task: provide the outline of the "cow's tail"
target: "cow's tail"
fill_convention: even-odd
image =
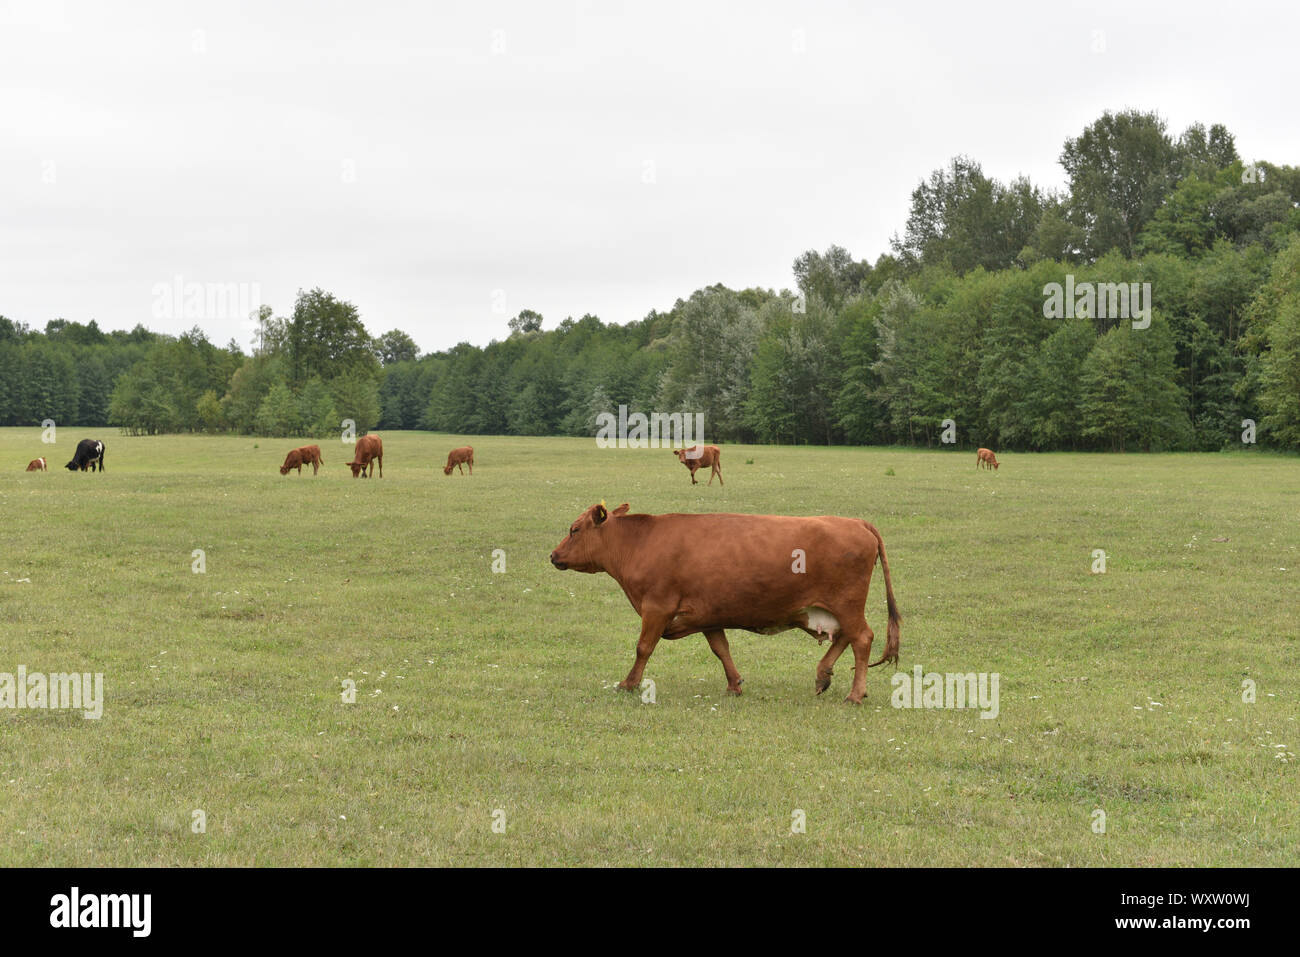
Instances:
[[[878,543],[878,556],[884,575],[888,612],[887,640],[885,649],[880,659],[868,665],[870,668],[888,662],[898,665],[901,617],[892,588],[892,583],[883,538],[877,528],[872,524],[863,522],[867,529],[875,536]]]

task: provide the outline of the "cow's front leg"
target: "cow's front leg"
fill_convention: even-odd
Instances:
[[[737,695],[742,693],[741,686],[743,682],[731,657],[728,643],[723,630],[719,629],[704,632],[711,649],[723,665],[725,675],[728,683],[727,692]]]
[[[671,614],[647,611],[643,613],[641,634],[636,647],[636,661],[626,677],[618,686],[621,690],[634,691],[639,689],[646,664],[662,636]]]

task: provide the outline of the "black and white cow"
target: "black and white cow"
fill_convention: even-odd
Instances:
[[[95,471],[97,465],[100,472],[104,470],[104,455],[105,447],[103,443],[97,440],[84,439],[79,442],[72,460],[65,467],[70,471],[86,471],[89,465],[90,471]]]

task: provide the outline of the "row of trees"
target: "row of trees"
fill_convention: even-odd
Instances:
[[[272,435],[324,434],[349,417],[361,428],[426,429],[469,434],[592,435],[597,415],[626,405],[635,410],[703,412],[709,438],[782,443],[937,443],[945,420],[955,421],[960,444],[1031,449],[1215,449],[1240,443],[1244,419],[1256,420],[1260,443],[1300,449],[1300,169],[1242,160],[1225,128],[1194,125],[1175,139],[1154,113],[1106,114],[1062,147],[1068,187],[1058,194],[1021,179],[1002,184],[960,156],[917,186],[903,232],[873,264],[835,246],[796,259],[793,290],[705,288],[630,325],[606,325],[591,314],[544,331],[542,315],[527,309],[511,320],[507,339],[420,356],[412,338],[396,330],[372,340],[353,306],[317,289],[300,294],[289,318],[262,307],[254,354],[212,346],[198,329],[175,338],[145,332],[111,333],[57,321],[38,334],[0,319],[0,424],[30,424],[46,417],[89,424],[111,423],[136,432],[232,430]],[[1139,325],[1095,307],[1048,318],[1045,289],[1071,282],[1150,284],[1150,311]]]

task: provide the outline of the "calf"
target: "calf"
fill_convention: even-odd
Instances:
[[[460,473],[464,474],[463,464],[469,464],[469,474],[472,475],[474,462],[474,455],[473,448],[469,446],[454,449],[450,452],[443,473],[448,476],[452,473],[453,468],[460,467]]]
[[[93,471],[103,471],[105,446],[99,440],[83,439],[78,444],[73,458],[65,467],[70,471],[86,471],[88,467]]]
[[[382,465],[383,457],[382,441],[378,435],[368,434],[358,439],[354,448],[354,457],[352,462],[347,463],[351,469],[354,479],[360,476],[369,477],[373,475],[377,460],[379,468],[379,478],[383,477]]]
[[[28,465],[26,469],[27,472],[38,471],[47,471],[47,464],[44,457],[32,460]]]
[[[698,484],[695,475],[698,468],[711,467],[711,472],[708,484],[711,485],[714,475],[718,477],[720,485],[724,485],[720,469],[720,451],[718,447],[713,445],[695,445],[688,449],[673,450],[674,454],[690,471],[692,484]]]
[[[980,448],[977,452],[977,470],[981,467],[991,468],[997,471],[999,464],[993,452],[986,448]]]
[[[847,700],[859,704],[865,694],[867,670],[888,660],[897,664],[901,623],[881,534],[872,524],[855,518],[720,514],[629,515],[627,503],[609,513],[602,502],[581,514],[549,558],[557,569],[610,574],[618,583],[642,620],[634,665],[619,687],[630,692],[639,688],[646,663],[661,638],[674,639],[702,632],[723,667],[729,693],[740,694],[742,681],[731,657],[724,629],[730,627],[767,635],[797,628],[831,645],[816,669],[815,692],[821,695],[831,684],[832,668],[846,647],[852,646],[855,660],[854,679]],[[868,662],[874,634],[863,617],[871,576],[878,560],[883,570],[888,612],[887,643],[879,661]]]
[[[285,475],[295,467],[301,475],[302,465],[311,464],[313,468],[313,475],[317,474],[320,466],[324,464],[319,446],[315,445],[310,445],[295,449],[289,452],[284,463],[280,469],[280,474]]]

